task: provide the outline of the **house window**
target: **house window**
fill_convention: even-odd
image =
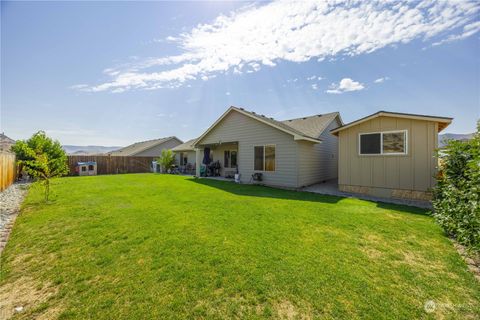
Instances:
[[[225,168],[229,168],[230,166],[229,167],[230,159],[230,152],[229,150],[225,150],[224,153],[224,166]]]
[[[264,167],[264,146],[255,146],[254,149],[254,170],[261,171],[263,171]]]
[[[82,173],[83,172],[87,171],[87,167],[86,166],[82,166],[81,169]]]
[[[237,166],[237,151],[231,151],[230,158],[230,163],[232,168],[236,168]]]
[[[275,146],[273,145],[268,145],[270,146],[265,146],[265,153],[264,151],[265,157],[265,171],[275,171]]]
[[[187,165],[188,161],[188,157],[187,153],[185,153],[181,152],[180,155],[180,166],[182,166]]]
[[[224,167],[227,168],[236,168],[237,166],[237,151],[227,150],[225,150],[224,153]]]
[[[259,171],[275,171],[276,166],[275,163],[275,145],[267,145],[263,146],[254,146],[254,170]]]
[[[371,133],[359,134],[359,155],[392,155],[407,154],[407,131],[405,130],[403,131],[395,131],[383,132]]]

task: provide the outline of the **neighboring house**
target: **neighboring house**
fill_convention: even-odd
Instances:
[[[219,161],[221,167],[220,176],[230,177],[237,172],[240,174],[240,181],[244,183],[252,182],[254,173],[262,173],[262,184],[274,186],[297,188],[335,178],[337,177],[337,137],[330,134],[330,130],[337,128],[343,124],[338,112],[326,114],[281,121],[251,112],[246,111],[242,108],[230,107],[214,124],[195,141],[193,145],[196,149],[196,174],[200,176],[200,165],[208,152],[215,161]]]
[[[194,174],[196,166],[196,154],[195,149],[193,145],[196,139],[191,139],[184,143],[177,146],[171,149],[175,155],[176,164],[179,166],[181,172],[190,173]]]
[[[330,132],[339,137],[339,187],[340,191],[359,193],[388,198],[402,198],[426,200],[431,199],[431,189],[435,184],[435,176],[437,172],[437,160],[434,152],[438,145],[438,133],[451,123],[452,118],[380,111],[374,114],[334,129]]]
[[[139,142],[133,144],[115,151],[109,152],[108,155],[115,156],[124,156],[147,157],[159,157],[163,149],[171,149],[183,143],[181,140],[175,137],[167,137],[158,139]]]
[[[15,140],[12,139],[7,136],[3,133],[0,133],[0,151],[7,152],[11,152],[11,147],[15,144]]]

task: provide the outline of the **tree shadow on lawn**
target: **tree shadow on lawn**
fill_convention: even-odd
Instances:
[[[293,190],[283,189],[259,185],[243,184],[237,184],[232,181],[222,181],[210,179],[196,178],[189,178],[187,181],[222,190],[234,194],[242,196],[248,196],[272,198],[288,200],[307,201],[334,204],[348,198],[344,197],[318,194],[314,193]],[[378,202],[367,200],[361,200],[363,201],[375,204],[379,208],[415,214],[425,215],[429,215],[429,211],[421,208],[405,205],[393,204],[382,202]]]

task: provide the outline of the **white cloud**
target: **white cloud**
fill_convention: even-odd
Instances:
[[[231,94],[231,93],[227,91],[225,94],[225,95],[230,96]]]
[[[382,83],[390,79],[388,78],[390,77],[382,77],[380,78],[379,78],[375,80],[374,79],[374,83]]]
[[[137,61],[113,70],[109,69],[108,80],[97,85],[75,88],[79,90],[95,92],[102,91],[138,89],[174,88],[196,79],[209,80],[213,75],[231,72],[235,74],[256,72],[264,66],[274,67],[278,61],[304,62],[313,58],[319,61],[334,59],[342,60],[346,57],[369,53],[385,47],[408,43],[415,39],[426,41],[435,41],[435,45],[468,37],[480,30],[478,19],[480,4],[477,0],[451,1],[433,1],[429,0],[396,2],[344,1],[337,2],[319,0],[315,1],[281,1],[264,4],[248,5],[228,15],[220,15],[213,22],[199,25],[188,32],[167,38],[178,45],[179,54]]]
[[[326,93],[335,94],[340,94],[345,92],[358,91],[362,90],[365,88],[363,84],[359,82],[353,80],[349,78],[343,78],[338,84],[332,83],[329,88],[326,92]]]
[[[460,34],[454,34],[447,37],[447,38],[437,42],[433,43],[432,46],[437,46],[446,43],[450,42],[464,39],[480,31],[480,21],[477,21],[464,26],[463,28],[463,32]]]
[[[312,89],[317,90],[318,89],[318,85],[317,84],[313,84],[311,85]]]
[[[309,81],[313,81],[316,80],[320,81],[325,79],[326,78],[319,76],[314,76],[316,75],[305,78]]]

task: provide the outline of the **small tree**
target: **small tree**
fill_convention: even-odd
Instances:
[[[161,165],[162,171],[163,169],[166,173],[167,172],[171,169],[172,169],[175,163],[175,156],[172,150],[163,149],[160,156],[157,161]]]
[[[54,141],[50,138],[46,136],[45,132],[39,131],[33,135],[30,139],[24,141],[18,140],[12,148],[15,153],[17,158],[17,162],[29,175],[36,179],[40,180],[44,187],[45,194],[44,192],[45,201],[48,201],[50,188],[50,178],[58,177],[68,174],[67,158],[66,154],[58,141]]]

